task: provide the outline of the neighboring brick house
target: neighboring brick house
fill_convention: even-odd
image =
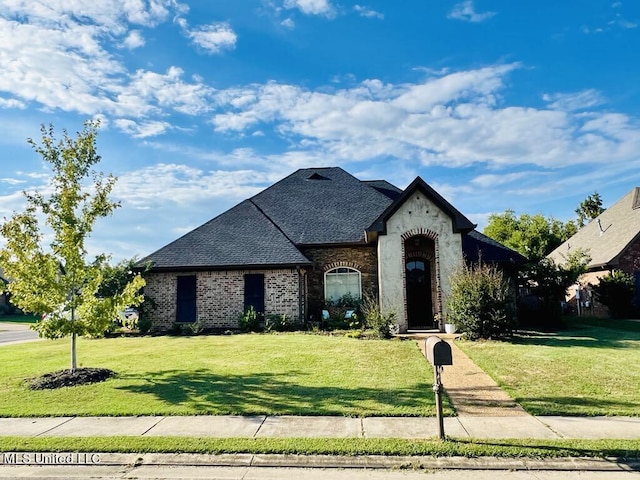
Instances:
[[[433,320],[443,309],[449,287],[449,277],[465,256],[473,260],[480,254],[484,260],[508,264],[523,259],[520,255],[474,231],[475,225],[418,177],[403,191],[385,181],[361,181],[340,168],[301,169],[140,261],[138,265],[147,265],[145,294],[155,301],[157,308],[151,313],[154,330],[169,330],[174,323],[203,321],[208,328],[235,328],[244,309],[249,306],[266,314],[284,314],[300,322],[319,320],[326,302],[348,294],[358,297],[366,295],[378,300],[383,311],[395,311],[400,331],[444,328]]]
[[[549,255],[556,263],[562,263],[570,253],[579,249],[585,251],[591,259],[588,265],[588,272],[581,277],[578,285],[571,287],[567,299],[569,303],[577,308],[575,294],[577,288],[581,288],[582,296],[582,303],[589,302],[585,307],[587,312],[599,316],[607,316],[607,310],[589,297],[589,289],[584,287],[597,284],[600,278],[617,269],[635,277],[636,294],[640,296],[640,187],[635,187],[623,197],[593,220],[586,225]]]

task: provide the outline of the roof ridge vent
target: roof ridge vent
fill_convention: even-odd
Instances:
[[[329,178],[319,174],[319,173],[316,172],[314,173],[308,177],[307,176],[307,180],[330,180]]]

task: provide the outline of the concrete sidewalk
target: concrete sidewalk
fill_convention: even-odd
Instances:
[[[438,433],[436,419],[432,417],[367,417],[363,418],[312,416],[144,416],[140,417],[52,417],[30,418],[0,418],[0,436],[54,437],[59,436],[85,437],[90,436],[160,436],[272,438],[389,438],[420,439],[437,437]],[[449,437],[487,439],[640,439],[640,417],[609,417],[505,416],[493,417],[459,416],[445,418],[445,434]]]

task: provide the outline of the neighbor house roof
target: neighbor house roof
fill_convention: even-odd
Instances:
[[[640,187],[635,187],[617,202],[602,213],[595,219],[591,221],[570,238],[552,252],[549,257],[558,263],[565,261],[569,254],[579,249],[586,251],[592,259],[587,267],[593,269],[617,266],[620,256],[625,250],[640,234]]]

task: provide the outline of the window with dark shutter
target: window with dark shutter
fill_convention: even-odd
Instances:
[[[244,279],[244,306],[246,311],[249,307],[253,307],[258,314],[264,314],[265,308],[265,295],[264,274],[245,274]]]
[[[176,322],[185,323],[194,323],[196,320],[196,276],[179,276],[177,279],[177,299]]]

